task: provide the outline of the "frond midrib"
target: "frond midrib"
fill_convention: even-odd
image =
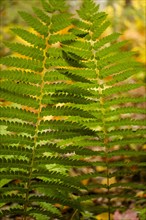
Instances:
[[[44,66],[46,66],[47,52],[49,45],[48,43],[49,39],[50,36],[48,31],[48,35],[45,39],[45,47],[43,51],[44,60],[42,62],[42,72],[40,72],[41,77],[40,90],[39,103],[38,112],[36,118],[37,116],[37,121],[36,121],[34,137],[33,139],[34,145],[32,149],[32,157],[30,159],[30,164],[29,177],[26,185],[27,190],[26,195],[24,207],[25,212],[27,213],[27,210],[29,202],[29,194],[31,183],[32,175],[34,166],[35,156],[35,151],[37,147],[38,136],[40,121],[41,116],[42,104],[43,94],[44,96],[43,90],[45,83],[44,79],[45,75],[45,73],[49,70]],[[50,26],[49,25],[48,30],[49,30]]]

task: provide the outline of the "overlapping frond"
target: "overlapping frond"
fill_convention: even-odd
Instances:
[[[96,161],[92,162],[93,165],[103,167],[102,171],[96,176],[94,172],[90,174],[89,179],[95,177],[98,178],[94,180],[95,184],[89,186],[89,190],[95,192],[87,198],[89,199],[94,198],[99,196],[108,200],[107,204],[106,211],[110,209],[112,212],[112,207],[109,208],[110,201],[115,198],[120,194],[122,198],[127,198],[126,190],[128,186],[128,182],[124,184],[118,181],[121,174],[126,176],[127,166],[130,170],[130,173],[134,175],[134,171],[133,166],[137,167],[136,172],[138,172],[144,168],[146,164],[141,161],[137,164],[140,156],[145,155],[145,151],[142,146],[145,142],[145,130],[146,126],[145,119],[145,110],[142,104],[139,108],[138,104],[145,101],[145,97],[134,97],[132,91],[145,85],[143,85],[129,80],[132,75],[137,73],[141,68],[139,64],[133,60],[131,52],[123,52],[122,47],[125,46],[126,42],[118,42],[119,33],[115,33],[102,38],[102,34],[109,25],[109,23],[106,19],[106,14],[98,11],[97,6],[90,0],[88,1],[84,1],[80,10],[78,11],[79,19],[74,21],[75,28],[72,31],[77,37],[75,41],[70,42],[69,46],[63,44],[63,50],[74,58],[78,56],[82,65],[84,65],[80,72],[76,71],[78,75],[82,75],[92,82],[87,89],[92,95],[87,96],[91,103],[82,104],[82,109],[92,114],[95,117],[88,120],[82,120],[78,118],[70,117],[74,120],[81,120],[83,124],[91,128],[96,133],[84,137],[70,141],[72,146],[83,146],[86,148],[94,149],[94,156],[97,156]],[[129,183],[129,189],[128,198],[132,200],[133,194],[133,189]],[[96,188],[104,188],[105,193],[100,194]],[[105,181],[100,182],[100,178],[106,171]],[[84,196],[79,199],[83,204],[86,199],[86,196]],[[111,184],[113,176],[117,185]],[[89,151],[88,156],[88,160],[93,159]],[[103,207],[99,205],[100,211],[96,210],[97,214],[101,211]],[[81,180],[89,178],[83,175]],[[78,82],[74,82],[74,87],[78,85]],[[112,174],[113,168],[117,171],[113,174]],[[82,86],[84,87],[86,83],[82,82]],[[75,70],[70,70],[70,72],[75,72]],[[117,208],[113,206],[113,210]]]

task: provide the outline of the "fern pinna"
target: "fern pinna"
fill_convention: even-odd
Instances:
[[[130,177],[144,170],[146,163],[139,160],[139,156],[146,154],[143,148],[145,140],[144,132],[145,126],[144,116],[145,110],[138,104],[144,102],[144,97],[132,97],[131,90],[138,88],[143,85],[127,81],[140,68],[139,64],[132,60],[132,52],[123,52],[121,49],[126,43],[117,41],[119,34],[115,33],[102,38],[102,35],[109,25],[104,12],[100,12],[92,0],[84,0],[83,4],[78,12],[78,18],[74,19],[68,14],[64,0],[42,0],[43,9],[34,8],[35,17],[25,12],[19,12],[23,19],[34,29],[34,33],[20,28],[13,29],[14,33],[26,41],[26,45],[18,43],[6,43],[9,48],[16,53],[12,56],[2,58],[0,62],[4,65],[1,72],[1,91],[2,101],[8,101],[6,105],[1,107],[1,116],[2,127],[5,131],[1,137],[1,194],[1,216],[23,216],[23,220],[29,217],[40,220],[55,217],[61,219],[61,214],[56,204],[68,205],[78,210],[85,206],[87,200],[94,200],[96,212],[97,214],[108,210],[110,219],[110,213],[117,209],[114,202],[114,198],[127,198],[127,201],[138,200],[133,193],[139,188],[145,190],[145,184],[138,185],[129,182]],[[92,172],[74,177],[69,176],[69,169],[73,167],[83,167],[85,166],[92,167]],[[82,180],[89,178],[93,180],[86,188],[81,184]],[[120,176],[127,176],[127,182],[120,182]],[[104,198],[104,205],[98,202],[98,198]],[[111,178],[116,178],[115,182],[111,184]],[[97,166],[102,167],[101,171],[97,170]],[[136,121],[134,115],[140,115]],[[119,208],[125,209],[124,205]],[[105,179],[104,184],[101,180]]]

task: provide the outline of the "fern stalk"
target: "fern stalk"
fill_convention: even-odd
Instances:
[[[40,92],[39,103],[39,107],[37,117],[36,127],[34,137],[34,145],[32,153],[32,157],[30,163],[30,167],[29,176],[26,188],[27,188],[26,196],[25,201],[24,208],[24,212],[27,213],[27,205],[29,201],[28,196],[29,198],[29,194],[31,182],[32,176],[32,172],[34,165],[35,154],[35,150],[37,146],[38,133],[39,129],[41,115],[42,107],[43,90],[44,86],[44,78],[46,71],[50,71],[49,70],[45,68],[46,61],[47,57],[47,51],[49,47],[48,41],[49,41],[50,36],[49,33],[45,40],[46,42],[45,41],[46,47],[45,47],[43,52],[44,58],[44,60],[42,62],[43,69],[41,73],[40,72],[41,77]],[[25,216],[24,220],[25,220],[28,218]]]
[[[107,189],[108,205],[108,219],[110,220],[110,213],[111,213],[110,209],[111,205],[110,200],[109,194],[110,195],[109,178],[109,167],[108,163],[109,165],[108,152],[109,154],[107,143],[108,140],[107,133],[105,118],[105,117],[104,113],[106,109],[104,107],[104,102],[102,96],[102,86],[100,84],[100,78],[98,66],[96,57],[95,56],[95,51],[94,46],[96,42],[97,41],[92,40],[92,32],[89,31],[90,41],[92,54],[93,58],[93,62],[95,63],[95,69],[97,77],[96,80],[98,85],[99,85],[98,89],[100,97],[99,101],[100,103],[100,107],[102,116],[101,123],[103,125],[102,127],[104,135],[103,137],[103,141],[105,145],[105,151],[106,163],[105,161],[106,165],[106,170],[107,186],[108,186]],[[98,125],[98,122],[97,123]]]

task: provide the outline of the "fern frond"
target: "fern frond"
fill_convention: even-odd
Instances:
[[[54,163],[63,165],[68,166],[74,166],[72,165],[76,164],[76,166],[90,166],[91,164],[89,162],[78,160],[68,158],[53,156],[55,157],[51,156],[52,157],[46,156],[47,157],[43,156],[45,157],[37,158],[36,157],[35,164],[36,167],[40,165],[41,163],[41,165],[46,164],[51,164],[49,163],[53,164]]]
[[[30,124],[28,123],[18,122],[14,122],[10,121],[12,122],[6,121],[5,124],[3,120],[3,125],[7,125],[7,129],[8,131],[17,132],[19,129],[19,132],[22,132],[27,133],[33,136],[35,133],[35,125]]]
[[[19,82],[20,81],[27,83],[29,83],[27,82],[37,84],[39,83],[41,78],[40,74],[37,74],[33,72],[18,70],[2,70],[0,73],[1,80],[2,79],[9,80],[14,81],[14,80]]]
[[[140,159],[146,155],[143,145],[145,141],[145,125],[144,117],[145,111],[142,104],[146,98],[132,95],[130,91],[142,87],[142,83],[129,82],[128,78],[137,73],[141,68],[139,64],[133,60],[131,52],[122,52],[126,42],[118,42],[119,33],[110,34],[106,37],[101,36],[109,25],[106,13],[98,11],[99,7],[91,0],[84,0],[82,5],[78,12],[78,16],[75,20],[66,10],[65,0],[42,0],[43,9],[34,8],[35,16],[31,15],[25,12],[20,12],[21,16],[33,29],[36,34],[14,27],[13,32],[26,41],[26,45],[18,43],[5,43],[15,52],[15,56],[1,58],[2,70],[0,74],[1,80],[1,94],[2,98],[1,117],[2,130],[1,135],[0,177],[7,180],[0,188],[2,208],[0,213],[1,217],[19,215],[23,218],[30,218],[41,220],[52,218],[62,218],[60,210],[56,208],[56,204],[72,207],[81,211],[80,205],[85,205],[87,200],[91,200],[101,198],[105,199],[105,205],[100,204],[95,213],[99,214],[102,210],[115,211],[116,205],[110,208],[110,201],[114,202],[114,198],[120,198],[134,202],[135,191],[141,188],[145,190],[144,184],[139,185],[120,182],[120,178],[124,176],[130,178],[136,173],[143,172],[146,162]],[[69,172],[74,166],[77,170],[77,176],[69,176]],[[89,167],[92,171],[82,175],[83,167]],[[91,180],[87,186],[82,185],[85,179]],[[116,182],[109,182],[113,176]]]
[[[96,4],[92,2],[94,1],[89,1],[85,0],[83,3],[82,7],[81,8],[78,12],[79,16],[84,20],[88,22],[89,21],[91,21],[89,20],[94,18],[91,16],[95,16],[99,8],[99,6],[95,5]]]
[[[94,69],[80,68],[72,68],[71,70],[71,67],[68,71],[70,72],[68,73],[74,74],[72,75],[78,79],[79,78],[80,80],[80,77],[84,79],[85,80],[90,80],[95,78],[96,76],[96,71]],[[79,79],[78,81],[80,81]]]
[[[101,48],[106,45],[106,44],[111,43],[117,40],[120,35],[120,33],[113,33],[103,38],[97,40],[99,41],[95,42],[94,47],[97,51],[98,48],[98,51],[100,47]]]
[[[12,83],[11,88],[9,85],[10,81],[5,81],[4,83],[3,81],[1,88],[4,90],[8,90],[6,91],[10,92],[14,94],[17,93],[18,95],[22,95],[22,97],[24,93],[25,95],[26,96],[35,97],[40,95],[40,90],[39,92],[38,87],[37,85],[33,85],[32,87],[32,85],[19,82],[16,82],[12,81],[13,85]]]
[[[119,108],[115,109],[117,110],[110,111],[112,110],[108,111],[107,116],[108,117],[110,117],[121,114],[125,114],[132,113],[130,114],[134,113],[145,114],[145,109],[144,108],[130,107],[123,107]],[[129,122],[130,124],[130,121]]]
[[[12,67],[21,68],[40,72],[42,71],[42,63],[40,60],[39,62],[34,60],[25,59],[16,57],[5,57],[1,59],[0,62],[1,64],[6,65]]]
[[[40,48],[44,49],[45,47],[45,39],[44,39],[41,37],[28,31],[29,30],[25,30],[20,28],[12,28],[11,30],[16,34],[27,42],[31,44],[31,45],[38,46]]]
[[[126,41],[120,41],[122,42],[118,42],[110,45],[111,46],[104,47],[96,52],[96,58],[99,59],[99,58],[102,59],[108,56],[114,55],[113,54],[118,52],[119,50],[120,52],[120,48],[124,46],[126,46],[124,45],[128,42]]]
[[[43,55],[43,51],[31,46],[26,46],[22,44],[18,43],[6,43],[6,47],[7,46],[12,50],[22,55],[24,55],[28,57],[29,58],[35,59],[37,60],[41,60],[41,62],[44,58]]]
[[[41,0],[43,7],[46,12],[50,12],[51,13],[55,11],[59,11],[63,12],[66,11],[67,7],[65,3],[66,3],[65,0],[62,0],[58,2],[59,1],[54,0],[50,1],[50,0],[45,1],[47,0]]]
[[[144,135],[145,133],[145,129],[138,129],[136,130],[132,129],[134,130],[128,129],[123,129],[119,130],[114,130],[110,131],[107,135],[108,137],[112,136],[110,137],[115,136],[127,136],[132,135],[130,136],[139,135]]]
[[[3,99],[8,101],[17,103],[22,105],[26,105],[26,98],[27,100],[27,106],[34,108],[35,108],[37,109],[39,105],[37,102],[34,102],[34,98],[27,96],[24,94],[23,96],[19,95],[16,96],[15,92],[13,95],[11,92],[8,92],[4,90],[2,90],[1,93],[1,95]]]
[[[133,65],[137,63],[135,62],[129,62],[128,64],[125,62],[121,62],[119,63],[115,64],[117,65],[112,65],[112,67],[100,70],[100,74],[102,78],[103,76],[103,78],[108,76],[111,75],[116,74],[120,72],[120,73],[124,74],[126,70],[129,70],[130,71],[132,66],[132,68],[136,65]]]
[[[146,151],[142,150],[142,151],[128,150],[117,150],[115,151],[109,152],[108,156],[109,158],[114,156],[121,155],[126,155],[126,157],[130,156],[139,157],[141,155],[146,155]]]
[[[24,167],[20,172],[20,170],[18,171],[10,169],[5,171],[1,171],[0,173],[0,177],[3,179],[8,178],[6,179],[13,180],[14,178],[15,175],[15,178],[19,180],[21,179],[23,181],[27,181],[27,175],[28,173],[26,169],[25,171]],[[1,190],[4,195],[6,193],[4,192],[9,192],[10,190],[10,192],[14,190],[19,190],[20,188],[20,192],[22,189],[22,193],[27,191],[26,190],[25,188],[24,188],[20,185],[17,186],[13,185],[11,187],[11,185],[7,187],[3,187]],[[12,167],[13,169],[13,166]]]
[[[122,97],[114,98],[106,101],[104,104],[105,108],[108,107],[122,104],[131,103],[141,103],[145,102],[146,98],[144,97],[123,97],[125,96]]]
[[[146,122],[143,120],[135,120],[127,119],[123,119],[121,120],[117,120],[111,121],[106,123],[107,127],[110,127],[117,126],[115,127],[120,126],[126,126],[127,125],[128,126],[133,125],[142,126],[146,126]]]
[[[34,7],[33,8],[33,9],[38,18],[47,25],[50,25],[50,17],[46,14],[48,13],[46,13],[42,10],[38,8]]]
[[[52,34],[49,39],[49,43],[52,44],[56,44],[54,43],[60,42],[65,43],[63,42],[74,40],[75,39],[75,35],[71,33],[65,34],[64,35],[58,34],[55,32],[55,34]]]
[[[74,70],[67,70],[69,71],[61,70],[63,71],[60,70],[59,72],[62,76],[67,77],[69,78],[67,79],[70,79],[74,81],[86,83],[93,83],[89,80],[91,79],[88,79],[84,76],[82,74],[82,76],[78,73],[80,73],[80,69],[79,71],[78,69],[79,72],[75,71],[74,72],[75,68]]]
[[[25,146],[19,146],[13,145],[15,146],[11,145],[2,145],[0,149],[1,149],[1,155],[4,155],[2,156],[7,155],[13,155],[22,156],[20,155],[30,156],[31,153],[29,148]],[[19,147],[23,148],[23,151],[25,152],[20,152],[20,151]]]
[[[109,165],[110,169],[112,167],[118,167],[116,168],[121,167],[129,168],[128,167],[136,166],[137,165],[137,161],[133,162],[129,161],[127,161],[123,163],[123,160],[122,162],[118,162],[110,163]],[[141,162],[140,164],[139,162],[139,167],[145,167],[146,166],[146,162]]]
[[[146,138],[141,136],[137,137],[139,136],[134,136],[136,137],[130,137],[128,138],[126,137],[122,139],[121,138],[117,140],[112,141],[107,145],[111,146],[115,146],[117,145],[124,146],[134,144],[140,144],[138,145],[143,144],[145,144],[146,140]]]
[[[67,45],[63,47],[66,52],[69,52],[74,53],[79,56],[83,58],[91,59],[90,58],[92,57],[91,46],[90,48],[90,43],[89,43],[85,41],[78,40],[78,41],[73,42],[72,44],[68,46],[69,45]]]
[[[3,168],[1,167],[6,167],[10,169],[11,167],[11,169],[16,168],[17,170],[18,166],[19,163],[20,170],[21,169],[28,170],[29,167],[28,160],[27,158],[22,158],[24,159],[20,158],[15,159],[17,158],[6,159],[2,158],[2,159],[0,158],[1,163],[0,167]],[[8,164],[9,162],[9,166]]]
[[[41,23],[38,19],[27,13],[23,11],[19,12],[19,13],[24,20],[36,31],[41,35],[46,36],[47,36],[48,32],[48,27]]]
[[[94,31],[93,36],[93,40],[95,40],[101,36],[105,30],[109,27],[110,23],[109,21],[106,21],[102,23],[97,30],[98,31]]]
[[[79,108],[72,106],[73,107],[69,106],[65,106],[66,105],[62,106],[53,106],[49,108],[43,108],[41,114],[41,116],[45,116],[49,115],[56,116],[78,116],[88,118],[93,117],[90,113]]]
[[[52,35],[54,33],[56,33],[67,27],[71,25],[70,16],[70,15],[66,13],[61,13],[63,14],[59,14],[53,15],[51,20],[53,24],[53,27],[52,25],[50,32],[51,30]]]
[[[120,85],[115,85],[112,87],[108,88],[104,90],[103,91],[103,96],[106,97],[110,96],[114,94],[120,93],[124,93],[128,91],[133,90],[140,87],[140,86],[144,86],[142,84],[138,84],[134,83],[136,84],[128,83],[130,84]]]
[[[55,104],[55,103],[57,104],[58,102],[63,103],[70,103],[85,104],[89,104],[90,102],[91,101],[86,98],[79,95],[73,94],[68,94],[64,92],[57,92],[59,93],[55,93],[51,95],[52,99],[52,102],[48,102],[51,100],[48,100],[48,98],[44,96],[43,103],[48,104],[53,104],[51,103]]]
[[[9,134],[5,135],[1,135],[1,140],[3,144],[9,144],[7,145],[12,144],[20,144],[24,145],[22,144],[27,144],[28,146],[32,146],[33,144],[33,139],[31,137],[25,136],[21,134],[20,135],[12,134]]]
[[[113,78],[107,82],[107,85],[114,85],[115,83],[124,82],[122,81],[126,80],[134,74],[134,70],[130,70],[129,68],[129,70],[121,72],[120,74],[114,75],[110,78]]]
[[[118,53],[113,54],[115,55],[104,57],[106,58],[101,59],[99,65],[101,68],[105,68],[109,66],[108,65],[112,64],[113,65],[117,63],[122,63],[120,62],[124,61],[129,57],[129,60],[130,58],[131,56],[131,60],[128,61],[132,61],[130,62],[134,61],[132,60],[132,55],[134,55],[134,53],[130,52],[128,52],[124,51],[126,52],[121,52],[120,54]]]

